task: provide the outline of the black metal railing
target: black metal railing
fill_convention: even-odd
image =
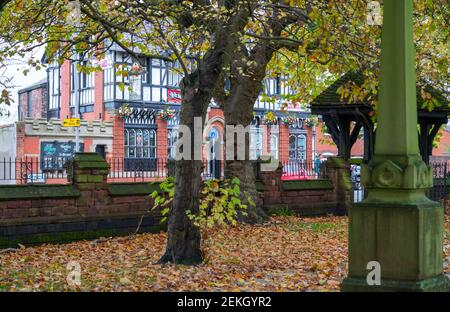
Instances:
[[[446,208],[447,203],[448,191],[447,187],[448,173],[448,164],[445,162],[433,162],[429,164],[433,173],[433,187],[427,190],[427,197],[434,201],[438,202]]]
[[[35,157],[26,157],[24,158],[4,158],[0,159],[0,184],[66,184],[71,183],[71,175],[67,173],[71,171],[72,162],[68,161],[72,158],[60,157],[46,157],[42,159]]]
[[[110,167],[108,177],[108,181],[113,182],[135,182],[158,181],[175,175],[175,161],[170,159],[131,159],[109,158],[107,160]],[[222,160],[209,160],[203,161],[203,166],[202,179],[223,179],[224,175],[223,174],[224,164]]]
[[[110,166],[110,171],[108,177],[108,181],[127,181],[131,182],[136,181],[151,181],[164,179],[169,176],[174,176],[175,172],[175,161],[164,159],[133,159],[131,163],[128,159],[107,159]],[[282,177],[285,179],[318,179],[327,178],[326,167],[324,162],[318,162],[299,160],[282,161],[283,169]],[[203,160],[202,179],[224,179],[224,160]],[[257,160],[252,162],[254,172],[257,179],[259,178],[263,167],[261,161]]]
[[[312,161],[302,160],[290,160],[282,162],[283,168],[282,178],[287,179],[318,179],[327,178],[326,166],[325,162]]]
[[[37,157],[28,157],[24,158],[8,158],[0,159],[0,184],[65,184],[73,182],[71,174],[73,163],[70,158],[58,157],[47,157],[40,159]],[[138,159],[106,158],[109,165],[108,182],[134,182],[159,181],[171,176],[175,176],[175,161],[166,159]],[[326,178],[326,167],[324,163],[318,163],[310,161],[297,161],[292,160],[283,162],[283,179],[317,179]],[[224,179],[224,160],[203,160],[202,179]],[[262,165],[261,160],[252,162],[256,178],[260,177]]]

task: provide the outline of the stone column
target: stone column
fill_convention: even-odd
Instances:
[[[422,160],[418,148],[416,93],[413,35],[413,0],[384,0],[384,22],[382,36],[382,51],[378,124],[374,158],[368,165],[363,166],[361,180],[368,190],[368,197],[361,203],[353,206],[349,213],[349,276],[344,281],[341,288],[345,291],[427,291],[450,290],[448,280],[443,274],[443,229],[444,209],[425,196],[425,190],[432,186],[432,172]],[[368,274],[375,269],[371,274],[380,275],[380,283],[375,279],[369,281]]]
[[[81,195],[77,200],[77,205],[81,214],[84,215],[95,215],[108,214],[109,204],[109,199],[107,181],[108,170],[109,168],[108,164],[101,156],[96,153],[76,153],[73,162],[73,178],[74,184],[80,191]]]
[[[333,157],[327,159],[326,166],[327,174],[334,187],[336,206],[334,213],[336,215],[342,216],[347,214],[352,203],[352,198],[351,194],[352,190],[352,184],[350,178],[350,165],[346,161],[341,158]]]
[[[260,179],[264,186],[264,192],[263,196],[264,200],[264,205],[272,205],[280,203],[281,187],[282,167],[281,162],[278,167],[275,171],[260,171]]]

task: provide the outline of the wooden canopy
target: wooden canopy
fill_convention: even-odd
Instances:
[[[347,159],[351,159],[351,150],[359,135],[362,128],[364,135],[364,162],[368,163],[374,152],[376,129],[371,117],[373,114],[373,109],[369,102],[365,101],[357,103],[348,103],[341,101],[341,95],[337,92],[340,87],[351,81],[360,87],[363,84],[365,79],[361,72],[348,72],[336,81],[313,100],[310,104],[312,114],[321,115],[331,135],[334,142],[338,148],[338,156]],[[433,142],[435,137],[442,125],[447,124],[449,112],[449,101],[442,93],[430,86],[428,86],[424,89],[433,96],[440,104],[439,108],[429,111],[423,108],[424,101],[420,93],[420,88],[418,88],[417,101],[418,105],[419,145],[420,150],[423,160],[428,164],[433,148]]]

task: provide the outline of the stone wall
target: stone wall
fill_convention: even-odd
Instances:
[[[159,211],[149,211],[153,204],[149,194],[159,189],[159,184],[151,183],[107,183],[108,165],[97,153],[79,153],[68,167],[68,173],[72,178],[73,184],[67,185],[8,185],[0,186],[0,247],[15,246],[19,243],[24,244],[67,241],[77,239],[86,239],[104,236],[127,235],[135,232],[141,220],[140,232],[149,231],[158,231],[164,229]],[[315,180],[281,181],[282,172],[281,168],[273,172],[264,172],[260,174],[261,180],[257,182],[257,188],[261,193],[263,206],[269,214],[281,209],[287,209],[299,215],[310,216],[331,213],[341,214],[346,212],[348,193],[342,186],[348,171],[344,164],[338,161],[333,161],[328,164],[328,174],[331,179]]]
[[[338,159],[332,158],[327,162],[327,174],[328,178],[316,180],[281,181],[282,169],[281,165],[275,172],[261,172],[260,176],[261,180],[258,185],[258,190],[262,193],[263,201],[263,205],[266,211],[272,213],[278,210],[287,210],[295,213],[301,216],[313,216],[329,214],[343,215],[347,213],[348,208],[351,203],[351,184],[349,178],[349,170],[348,165]]]
[[[73,167],[74,181],[73,185],[28,185],[0,186],[0,247],[14,246],[18,243],[35,243],[93,238],[101,236],[126,235],[135,232],[143,215],[144,217],[139,232],[160,230],[164,227],[160,222],[160,212],[148,212],[152,206],[152,200],[148,195],[158,188],[158,184],[144,183],[137,183],[127,184],[123,183],[107,184],[106,179],[108,168],[108,164],[95,153],[76,154]]]

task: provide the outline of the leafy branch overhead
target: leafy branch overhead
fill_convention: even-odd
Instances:
[[[228,27],[227,31],[239,45],[227,57],[229,61],[224,67],[223,83],[230,78],[235,85],[244,77],[262,69],[263,73],[284,73],[283,83],[294,90],[287,100],[296,103],[307,103],[334,79],[351,70],[363,70],[368,80],[361,91],[349,86],[350,100],[371,91],[378,77],[381,26],[367,24],[367,16],[370,12],[366,1],[273,0],[209,1],[205,0],[179,1],[80,0],[80,21],[76,26],[66,23],[72,13],[64,0],[39,0],[33,1],[12,0],[0,2],[1,13],[0,60],[3,66],[5,61],[16,55],[23,57],[30,51],[40,46],[46,46],[47,59],[61,61],[80,53],[88,57],[100,57],[112,44],[116,44],[139,60],[138,55],[157,56],[179,61],[181,73],[188,76],[196,59],[203,58],[214,40],[218,28]],[[419,0],[415,2],[415,34],[417,53],[417,71],[420,79],[440,90],[448,90],[449,47],[448,36],[450,10],[447,1]],[[245,24],[242,30],[234,32],[226,22],[234,15]],[[252,15],[246,18],[235,13],[249,9]],[[264,62],[262,52],[269,57],[270,62]],[[39,60],[33,60],[32,66],[39,66]],[[218,87],[217,98],[223,100],[219,93]],[[430,108],[436,104],[429,101]]]

